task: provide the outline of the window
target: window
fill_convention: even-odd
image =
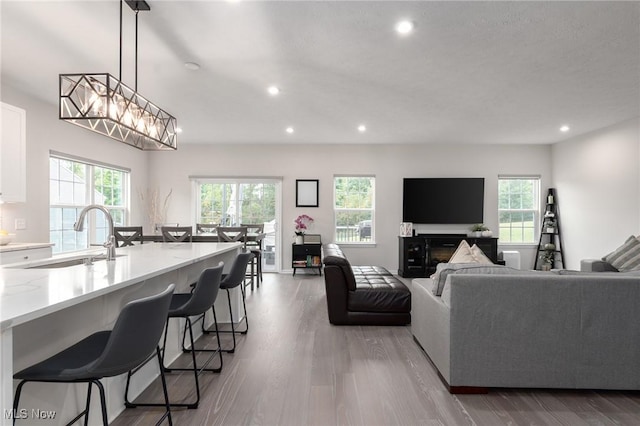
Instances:
[[[229,226],[237,226],[243,224],[263,224],[265,236],[262,242],[263,253],[262,258],[264,271],[274,271],[278,270],[279,248],[279,238],[276,234],[277,221],[280,216],[280,205],[281,179],[275,178],[203,178],[192,177],[194,191],[195,217],[195,223]]]
[[[334,208],[335,242],[340,243],[375,243],[375,178],[367,176],[335,176],[334,181]]]
[[[210,182],[198,182],[198,199],[196,223],[214,224],[228,226],[238,226],[242,224],[260,224],[274,220],[276,205],[275,199],[276,195],[276,184],[272,182],[248,182],[244,183],[232,182]]]
[[[102,243],[108,239],[108,223],[105,216],[101,213],[91,212],[82,232],[74,231],[74,225],[81,209],[90,204],[97,204],[106,206],[113,217],[115,225],[125,225],[128,211],[129,171],[108,166],[93,164],[85,161],[56,155],[50,155],[50,242],[54,243],[53,252],[58,253],[84,249],[89,247],[89,243]]]
[[[499,239],[501,243],[523,243],[528,244],[536,242],[536,238],[539,220],[539,197],[540,177],[508,177],[499,177],[498,213],[499,217]]]

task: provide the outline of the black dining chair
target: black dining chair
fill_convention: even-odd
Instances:
[[[166,324],[162,352],[162,366],[164,372],[181,371],[193,371],[196,390],[196,400],[192,402],[170,402],[170,406],[193,408],[198,408],[200,397],[199,375],[204,371],[219,373],[222,369],[223,361],[219,335],[216,331],[218,349],[197,349],[194,344],[193,331],[191,317],[199,317],[214,305],[220,286],[223,268],[222,262],[217,266],[204,269],[201,273],[192,292],[188,293],[177,293],[173,294],[168,312],[166,316]],[[183,351],[191,353],[192,362],[190,368],[166,367],[164,361],[166,350],[167,333],[169,322],[173,318],[183,318],[185,323],[183,339],[189,334],[190,348],[185,348],[183,340]],[[160,406],[163,404],[142,402],[131,403],[128,398],[129,378],[137,371],[132,371],[129,375],[125,392],[125,402],[127,407],[146,406]],[[196,358],[196,352],[211,352],[211,356],[199,367]],[[217,353],[220,366],[216,368],[207,368]],[[217,330],[217,320],[214,313],[214,331]]]
[[[165,243],[170,242],[192,242],[192,227],[188,226],[162,226],[161,229],[162,236]]]
[[[133,246],[134,242],[138,242],[143,243],[143,226],[131,226],[129,227],[114,227],[114,235],[116,242],[117,247]]]
[[[100,379],[124,374],[151,360],[155,356],[162,368],[162,358],[158,343],[162,334],[172,298],[174,287],[172,283],[161,293],[127,303],[120,313],[112,330],[97,332],[53,356],[15,374],[14,379],[20,380],[17,387],[13,405],[14,413],[18,412],[20,397],[23,386],[29,382],[88,383],[88,389],[85,409],[68,424],[74,423],[84,416],[86,426],[88,423],[92,384],[99,389],[103,425],[108,425],[108,421],[105,391]],[[158,405],[167,408],[157,424],[163,423],[165,417],[172,426],[172,420],[164,371],[160,367],[160,373],[165,403]]]
[[[218,330],[217,327],[213,330],[205,329],[203,320],[202,328],[202,332],[206,334],[211,332],[222,333],[232,333],[233,345],[232,349],[222,349],[222,351],[229,353],[234,353],[236,348],[236,333],[245,334],[248,332],[248,319],[246,307],[246,297],[244,285],[241,284],[245,281],[247,265],[255,255],[250,252],[238,253],[234,261],[228,274],[224,275],[220,285],[220,289],[226,290],[231,324],[231,330]],[[230,295],[230,290],[239,286],[240,288],[244,312],[244,317],[238,321],[238,325],[235,325]],[[245,323],[245,330],[237,330],[237,328],[243,320]],[[215,306],[211,306],[215,319]]]

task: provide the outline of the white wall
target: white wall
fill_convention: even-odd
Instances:
[[[124,144],[82,128],[62,121],[58,119],[57,100],[55,104],[48,104],[28,96],[8,86],[2,85],[2,101],[26,110],[26,141],[27,203],[0,204],[1,221],[0,227],[16,234],[13,242],[49,242],[49,151],[52,150],[131,169],[131,188],[146,187],[147,177],[147,157],[145,153]],[[134,192],[131,196],[131,223],[138,223],[143,218],[138,195]],[[27,230],[14,230],[15,218],[26,218]]]
[[[42,103],[10,87],[2,86],[2,101],[27,110],[27,203],[0,205],[3,227],[16,234],[16,242],[48,242],[48,158],[50,149],[131,169],[131,223],[147,223],[146,206],[139,200],[139,193],[155,188],[163,196],[173,189],[167,222],[192,223],[192,206],[189,175],[283,177],[283,223],[281,227],[283,245],[283,269],[290,268],[290,242],[293,235],[293,219],[304,212],[316,219],[314,231],[322,234],[325,242],[332,238],[332,181],[335,174],[371,174],[376,176],[377,191],[376,246],[346,248],[346,252],[353,264],[377,264],[396,271],[398,260],[398,237],[402,206],[402,177],[485,177],[485,223],[497,232],[497,177],[501,174],[538,174],[542,176],[542,188],[551,186],[551,147],[542,145],[480,145],[340,145],[319,146],[265,145],[223,145],[209,146],[181,144],[178,151],[146,153],[57,119],[57,104]],[[320,179],[320,208],[295,208],[295,179]],[[467,232],[464,227],[423,226],[418,228],[418,232]],[[515,247],[522,252],[522,268],[532,267],[534,252],[531,247]],[[14,231],[14,218],[26,218],[27,230]]]
[[[552,150],[553,165],[552,172],[557,194],[567,263],[566,268],[578,269],[581,258],[599,258],[621,245],[628,236],[640,234],[640,119],[636,118],[586,135],[553,145]]]
[[[542,188],[550,186],[551,159],[549,146],[459,145],[429,145],[425,146],[403,145],[331,145],[327,146],[257,145],[233,145],[199,146],[184,144],[175,152],[150,153],[149,182],[158,183],[161,195],[173,191],[167,222],[193,223],[191,193],[189,175],[222,176],[283,176],[283,223],[281,227],[283,245],[283,269],[290,269],[290,245],[293,235],[293,221],[298,214],[306,213],[315,219],[313,231],[322,234],[324,243],[331,240],[333,216],[332,204],[333,196],[332,188],[333,176],[337,174],[367,174],[376,176],[376,247],[346,247],[345,251],[353,264],[370,264],[384,266],[393,271],[398,268],[398,243],[399,225],[402,220],[402,177],[485,177],[485,223],[497,232],[497,177],[501,174],[538,174],[542,176]],[[318,208],[295,208],[295,179],[319,179],[320,199]],[[422,225],[419,232],[467,232],[466,227],[430,227]],[[522,253],[522,268],[532,267],[534,252],[531,248],[517,247]]]

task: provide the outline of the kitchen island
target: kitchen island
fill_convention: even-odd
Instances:
[[[166,244],[145,244],[117,249],[116,261],[96,260],[90,265],[81,264],[61,267],[50,259],[7,265],[0,269],[0,407],[2,411],[2,424],[12,424],[13,373],[54,354],[96,331],[111,328],[121,309],[128,301],[160,292],[171,283],[176,284],[176,292],[188,292],[190,283],[195,282],[203,268],[216,265],[223,260],[226,271],[242,246],[238,243],[170,243]],[[81,409],[86,393],[86,385],[55,384],[46,383],[26,385],[20,403],[31,415],[32,409],[55,413],[54,421],[31,418],[23,420],[23,424],[65,424]],[[109,418],[114,419],[124,408],[125,375],[103,380],[107,396]],[[171,321],[165,357],[168,364],[180,354],[180,325],[178,321]],[[140,393],[157,375],[157,366],[150,362],[133,379],[131,391],[133,396]],[[92,419],[99,421],[99,410],[92,405]],[[72,264],[74,258],[69,256],[67,264]],[[104,250],[90,252],[100,255]]]

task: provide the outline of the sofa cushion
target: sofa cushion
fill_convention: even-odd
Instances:
[[[361,276],[356,278],[356,291],[350,292],[349,294],[347,307],[349,311],[360,312],[395,312],[399,313],[410,312],[411,308],[411,293],[405,285],[393,276],[377,275],[379,276]]]
[[[494,265],[490,266],[484,265],[484,269],[482,266],[477,266],[469,268],[463,268],[447,274],[445,275],[448,277],[452,275],[469,274],[508,275],[526,276],[536,275],[549,276],[550,272],[530,270],[521,270],[500,265]],[[451,289],[450,280],[446,280],[441,295],[442,300],[446,305],[450,307]],[[554,270],[553,275],[559,275]]]
[[[640,241],[634,236],[630,236],[623,244],[611,253],[602,258],[623,273],[625,271],[640,270]]]
[[[525,271],[501,265],[490,264],[492,265],[474,263],[458,264],[441,263],[437,265],[437,278],[433,279],[433,283],[432,290],[436,296],[441,296],[446,285],[446,279],[449,274],[461,272],[461,273],[482,274],[518,274]]]
[[[357,280],[358,275],[378,275],[391,276],[392,274],[386,268],[375,266],[352,266],[352,271]]]

